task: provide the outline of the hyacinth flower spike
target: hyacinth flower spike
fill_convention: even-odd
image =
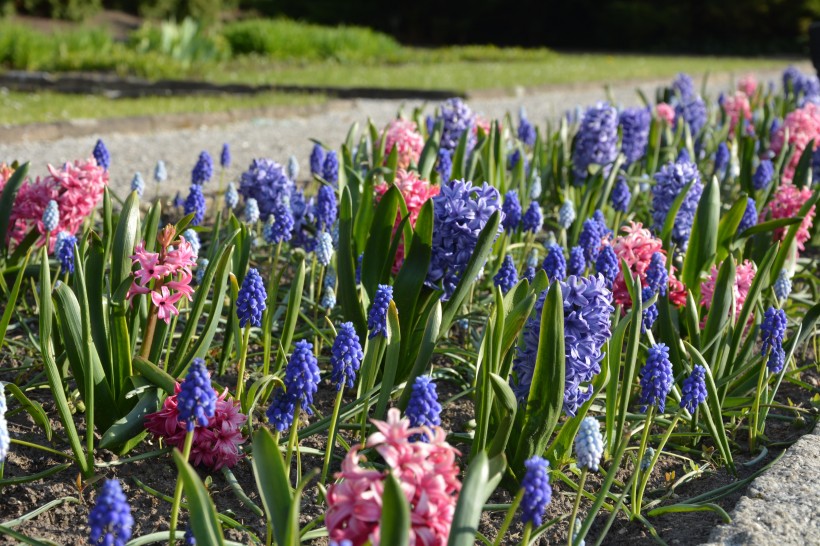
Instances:
[[[237,384],[234,398],[241,400],[245,377],[245,368],[251,327],[262,327],[263,314],[267,307],[265,287],[262,279],[256,268],[250,268],[244,278],[236,299],[236,310],[240,328],[243,328],[243,335],[238,370]]]
[[[524,535],[520,544],[528,546],[533,529],[541,526],[547,507],[551,503],[552,489],[549,478],[549,461],[539,456],[534,456],[524,462],[525,473],[521,481],[521,487],[514,500],[507,512],[505,519],[498,533],[494,546],[499,546],[506,535],[515,514],[520,510],[519,520],[524,526]]]
[[[773,375],[779,374],[786,365],[786,354],[783,344],[787,327],[787,318],[785,310],[770,306],[765,312],[760,328],[760,335],[762,344],[761,356],[767,357],[764,363],[761,363],[749,431],[749,446],[752,453],[756,448],[757,437],[765,430],[765,418],[761,423],[760,408],[760,403],[762,395],[768,397],[768,387],[769,383],[766,379],[767,371]]]
[[[178,397],[179,421],[186,423],[186,436],[182,456],[185,461],[189,460],[194,437],[194,432],[198,426],[208,426],[209,420],[215,416],[217,396],[210,384],[210,376],[203,359],[195,358],[192,363],[185,378],[182,383]],[[183,485],[180,477],[178,477],[171,511],[169,545],[174,546],[177,521],[182,494]]]

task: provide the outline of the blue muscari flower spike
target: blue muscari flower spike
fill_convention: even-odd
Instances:
[[[236,305],[237,313],[241,327],[245,327],[246,323],[252,326],[261,326],[262,317],[263,313],[266,308],[266,294],[263,281],[256,268],[250,268],[244,279],[238,294]]]
[[[754,199],[750,197],[748,197],[745,211],[737,230],[738,235],[746,230],[756,225],[758,221],[758,215],[756,207],[756,203]]]
[[[537,273],[536,268],[530,265],[527,265],[523,273],[522,277],[528,280],[528,282],[532,283]]]
[[[616,109],[605,102],[600,102],[586,110],[578,130],[573,155],[573,171],[576,183],[585,181],[589,167],[593,165],[607,166],[614,162],[618,153],[618,114]]]
[[[190,228],[183,231],[182,237],[190,244],[195,255],[198,256],[201,247],[201,243],[198,235],[196,231]]]
[[[96,161],[97,165],[101,167],[107,171],[110,166],[110,153],[102,139],[98,139],[96,143],[93,151],[93,155]]]
[[[190,523],[186,528],[183,544],[186,546],[196,546],[196,539]]]
[[[342,389],[345,384],[350,388],[354,386],[357,374],[363,359],[363,353],[359,338],[352,323],[346,321],[339,326],[331,351],[330,363],[332,368],[331,377],[331,383],[335,385],[337,391]]]
[[[4,390],[4,383],[0,382],[0,464],[2,464],[8,454],[10,446],[10,437],[8,431],[7,422],[5,418],[5,414],[7,410],[7,405]]]
[[[584,221],[578,242],[579,246],[583,248],[585,260],[589,263],[595,263],[599,254],[602,239],[606,233],[602,229],[601,223],[593,218]]]
[[[779,373],[785,364],[785,351],[782,346],[787,326],[787,318],[784,310],[773,307],[769,307],[765,312],[763,321],[760,327],[762,345],[761,354],[765,357],[768,351],[767,365],[771,373]]]
[[[516,268],[511,255],[507,254],[505,257],[503,262],[497,273],[493,278],[495,286],[500,287],[503,293],[507,293],[518,281],[518,276]]]
[[[322,231],[317,237],[317,242],[315,251],[317,260],[320,265],[326,266],[330,263],[333,253],[333,244],[331,235],[327,231]]]
[[[325,153],[323,148],[320,144],[315,144],[310,155],[310,164],[311,174],[314,175],[323,176],[325,159]]]
[[[628,166],[643,158],[647,149],[651,118],[648,108],[629,108],[622,111],[619,117],[619,123],[622,133],[621,151],[624,155],[626,159],[625,165]]]
[[[505,195],[502,207],[502,211],[504,214],[504,218],[502,222],[502,226],[506,231],[508,233],[513,233],[518,227],[521,221],[522,215],[522,208],[518,196],[517,190],[510,190]]]
[[[639,403],[643,405],[642,411],[646,411],[648,406],[656,406],[660,413],[664,413],[666,399],[674,383],[674,375],[672,365],[669,359],[669,349],[663,342],[650,346],[645,366],[640,370],[640,380],[641,390]]]
[[[792,290],[792,283],[787,270],[782,268],[774,284],[775,296],[781,301],[785,301],[789,296]]]
[[[379,335],[386,337],[387,333],[386,327],[389,304],[393,298],[393,287],[389,285],[383,285],[379,285],[368,315],[367,325],[370,332],[369,337],[371,339]]]
[[[176,208],[183,208],[185,205],[185,201],[182,197],[180,192],[178,191],[176,195],[172,201],[172,206]]]
[[[620,269],[618,259],[614,251],[610,245],[605,245],[599,253],[595,263],[595,268],[596,272],[602,274],[607,281],[608,286],[611,287]]]
[[[704,188],[696,165],[689,162],[680,162],[676,163],[669,163],[654,175],[656,183],[652,190],[653,198],[652,204],[654,225],[657,233],[663,229],[668,212],[677,198],[688,184],[692,183],[677,213],[672,231],[672,240],[681,250],[685,250],[688,243],[697,206]]]
[[[245,205],[245,218],[246,222],[250,224],[254,224],[259,221],[260,217],[260,213],[258,203],[256,199],[252,198],[247,198]]]
[[[42,220],[46,232],[51,232],[57,229],[60,219],[60,214],[57,202],[54,200],[50,200],[44,210]]]
[[[752,176],[752,187],[759,191],[763,189],[771,183],[774,176],[774,166],[770,160],[764,159],[760,163]]]
[[[155,167],[154,172],[154,181],[158,184],[167,180],[168,175],[166,166],[163,160],[158,160]]]
[[[730,159],[730,152],[725,142],[720,142],[717,149],[715,156],[715,160],[714,167],[716,173],[722,174],[725,170],[729,163]]]
[[[568,229],[576,219],[576,214],[573,202],[569,200],[565,200],[559,210],[559,215],[558,222],[561,227],[565,229]]]
[[[133,177],[131,183],[131,191],[136,191],[137,195],[141,198],[143,196],[145,188],[145,182],[140,172],[136,172]]]
[[[654,252],[650,260],[650,263],[646,271],[646,276],[647,286],[651,288],[652,293],[657,293],[662,296],[666,296],[668,288],[668,272],[666,268],[666,257],[660,252]]]
[[[239,200],[239,195],[235,185],[233,182],[229,182],[225,194],[225,204],[228,209],[231,210],[235,209],[238,204]]]
[[[530,122],[526,116],[526,115],[522,108],[519,114],[519,124],[517,134],[520,141],[529,147],[534,146],[536,138],[536,129]]]
[[[287,167],[287,174],[289,179],[294,182],[298,179],[299,171],[299,164],[297,158],[293,155],[291,155],[288,160]]]
[[[220,166],[224,169],[231,165],[231,155],[230,148],[228,143],[224,143],[222,149],[220,157]]]
[[[283,205],[277,205],[274,209],[270,217],[263,230],[264,238],[270,243],[274,244],[291,240],[295,223],[291,209]]]
[[[547,507],[551,501],[552,491],[549,478],[549,461],[536,455],[524,462],[526,472],[521,482],[523,493],[520,506],[521,508],[520,519],[523,525],[530,524],[533,528],[541,525]]]
[[[525,232],[538,233],[541,229],[543,225],[543,214],[540,206],[537,202],[532,201],[524,215],[522,221],[522,227]]]
[[[304,340],[300,340],[295,343],[293,352],[286,366],[283,381],[286,388],[277,390],[275,397],[267,412],[268,419],[280,433],[292,425],[295,415],[295,408],[297,403],[308,415],[312,415],[313,397],[318,388],[320,376],[316,358],[313,354],[313,344]]]
[[[337,276],[336,272],[332,265],[329,265],[326,270],[325,275],[323,282],[323,288],[335,288],[336,284]]]
[[[325,286],[323,290],[323,294],[320,302],[320,306],[328,311],[335,307],[336,303],[336,296],[334,287],[330,286]]]
[[[530,250],[525,262],[526,266],[530,266],[534,268],[538,265],[539,261],[539,254],[537,249],[535,248]]]
[[[356,285],[361,284],[361,269],[362,265],[363,253],[360,253],[357,259],[357,265],[355,275]]]
[[[521,159],[521,151],[517,148],[507,155],[507,170],[514,170],[518,163]]]
[[[328,182],[333,185],[337,184],[338,180],[339,162],[335,151],[331,150],[327,154],[323,166],[323,178]]]
[[[612,190],[610,198],[613,209],[623,213],[627,211],[632,197],[630,189],[625,177],[619,176]]]
[[[195,165],[192,171],[192,184],[197,185],[201,185],[209,181],[213,175],[213,160],[207,151],[201,152]]]
[[[193,213],[194,215],[191,221],[191,226],[197,226],[201,224],[204,219],[206,211],[206,202],[200,185],[193,184],[190,188],[189,193],[184,203],[184,213],[187,215]]]
[[[438,154],[438,159],[436,167],[436,170],[439,174],[441,178],[441,184],[443,185],[449,183],[452,169],[452,157],[453,151],[448,149],[440,148]]]
[[[648,445],[645,452],[643,457],[640,462],[640,470],[645,472],[649,470],[651,466],[651,462],[655,454],[655,449]]]
[[[335,191],[331,186],[322,184],[318,191],[314,213],[316,220],[316,225],[319,230],[330,230],[337,218],[337,204]]]
[[[97,495],[96,503],[89,513],[88,523],[90,528],[89,539],[89,544],[111,546],[124,546],[131,537],[134,522],[129,504],[118,480],[106,480]]]
[[[429,376],[421,376],[417,377],[413,385],[410,397],[405,414],[409,420],[412,427],[419,427],[424,426],[429,427],[441,425],[441,420],[440,416],[442,408],[438,400],[438,396],[435,383]],[[427,441],[426,435],[419,435],[419,437],[410,439],[414,441],[418,440]]]
[[[683,381],[681,389],[681,401],[680,406],[685,409],[690,413],[694,413],[697,407],[706,401],[707,395],[707,390],[705,380],[706,371],[704,367],[699,365],[695,365],[691,374]]]
[[[202,257],[204,258],[199,258],[196,268],[195,273],[195,281],[197,285],[201,284],[205,273],[209,264],[209,259]]]
[[[579,246],[575,246],[570,249],[570,255],[567,264],[567,275],[582,276],[586,268],[586,261],[583,248]]]
[[[187,432],[191,432],[198,426],[207,426],[210,419],[215,415],[217,395],[211,385],[210,376],[203,359],[195,358],[190,366],[186,376],[181,385],[178,399],[179,421],[186,423]]]
[[[533,177],[529,192],[529,198],[532,200],[536,200],[540,198],[542,191],[542,182],[541,177],[537,172]]]
[[[578,468],[585,468],[591,471],[597,471],[603,454],[603,440],[598,421],[592,417],[585,417],[581,423],[574,445]]]
[[[642,311],[642,333],[644,333],[652,328],[659,315],[656,302]],[[645,302],[652,298],[655,294],[652,288],[648,286],[642,288],[641,297],[642,301]]]
[[[61,265],[61,269],[66,272],[70,273],[74,273],[74,252],[77,241],[77,238],[67,232],[62,231],[58,233],[56,242],[54,252]]]
[[[548,246],[546,255],[541,268],[544,269],[550,281],[558,280],[562,280],[566,277],[567,271],[567,264],[564,255],[563,248],[559,245],[554,243]]]

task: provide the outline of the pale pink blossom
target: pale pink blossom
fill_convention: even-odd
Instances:
[[[481,128],[485,135],[489,135],[492,127],[491,122],[479,114],[474,115],[473,133],[477,135],[478,133],[478,129]],[[501,130],[501,126],[499,121],[499,130]]]
[[[748,293],[757,271],[755,264],[749,260],[745,260],[736,266],[736,273],[733,291],[736,306],[735,319],[745,303]],[[708,310],[711,306],[717,280],[719,269],[716,265],[713,265],[710,271],[710,277],[701,283],[701,294],[700,305]],[[701,323],[705,324],[706,318],[705,313]]]
[[[738,90],[743,93],[749,98],[753,97],[757,88],[758,83],[756,78],[754,74],[750,73],[740,78],[737,87]]]
[[[152,303],[156,306],[158,318],[167,322],[170,322],[171,317],[179,313],[175,305],[182,295],[178,293],[172,294],[167,286],[161,286],[159,291],[152,291],[151,294]]]
[[[354,446],[348,453],[337,476],[341,480],[328,487],[328,508],[325,519],[331,540],[337,541],[350,540],[354,546],[359,546],[369,541],[375,546],[380,545],[379,526],[381,515],[384,480],[388,471],[396,477],[411,509],[410,546],[443,546],[447,543],[458,493],[461,487],[456,459],[458,452],[445,441],[445,432],[439,427],[410,427],[409,421],[401,418],[399,410],[393,407],[388,413],[387,421],[372,421],[378,430],[369,437],[366,443],[368,448],[374,448],[389,468],[384,472],[361,467],[366,458],[360,456],[361,445]],[[427,434],[430,442],[413,442],[409,439],[417,434]]]
[[[207,427],[195,427],[190,460],[196,466],[204,466],[212,470],[220,470],[223,466],[231,468],[242,458],[239,448],[246,440],[241,430],[248,417],[239,412],[239,402],[227,399],[227,389],[217,398],[215,415],[209,419]],[[175,384],[175,394],[166,398],[161,410],[146,416],[144,425],[146,430],[152,433],[157,438],[162,438],[170,446],[183,449],[187,430],[185,424],[179,420],[179,413],[177,405],[177,396],[180,391],[180,383]]]
[[[424,146],[424,140],[421,134],[417,131],[417,127],[415,122],[402,119],[395,119],[388,126],[385,136],[385,162],[395,146],[398,157],[398,168],[403,169],[407,169],[412,164],[418,164],[421,152]]]
[[[724,97],[722,107],[730,123],[730,128],[729,137],[731,138],[736,127],[740,119],[751,120],[752,115],[748,97],[743,92],[739,91],[731,95]]]
[[[794,171],[803,153],[810,141],[814,140],[813,150],[817,149],[820,144],[820,107],[812,103],[807,103],[803,107],[790,112],[785,118],[784,123],[772,134],[771,150],[778,155],[786,144],[795,146],[795,151],[788,164],[784,168],[782,180],[791,181],[794,175]],[[786,133],[788,133],[788,142],[786,142]]]
[[[776,219],[791,218],[797,216],[804,203],[811,198],[812,192],[810,188],[806,187],[798,189],[790,182],[785,182],[778,187],[767,207],[770,219]],[[797,232],[795,239],[798,251],[802,252],[805,248],[805,242],[809,240],[812,225],[816,210],[816,206],[812,206],[804,218]],[[790,226],[776,228],[774,232],[774,240],[782,241]]]
[[[662,102],[657,104],[655,109],[657,117],[665,123],[666,125],[671,126],[673,125],[675,117],[675,112],[673,107],[666,103]]]

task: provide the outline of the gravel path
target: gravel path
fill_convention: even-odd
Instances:
[[[140,171],[146,180],[149,195],[153,194],[152,169],[158,159],[165,160],[170,179],[161,188],[162,195],[172,195],[179,191],[187,193],[191,170],[201,150],[207,150],[217,159],[223,142],[230,143],[234,162],[227,174],[229,178],[237,178],[254,157],[269,157],[284,163],[291,154],[297,155],[303,174],[307,170],[308,158],[312,145],[309,138],[317,138],[330,147],[337,148],[344,139],[351,124],[358,121],[363,128],[369,116],[381,128],[403,107],[408,114],[415,106],[425,106],[418,101],[372,100],[330,101],[321,113],[301,116],[294,114],[274,119],[264,118],[218,126],[203,126],[193,129],[161,131],[139,134],[124,133],[62,138],[57,140],[34,142],[0,142],[0,161],[32,160],[32,174],[43,175],[47,163],[58,164],[90,154],[97,138],[103,137],[112,155],[111,188],[119,195],[126,194],[135,171]],[[468,101],[473,110],[489,118],[500,117],[510,111],[515,117],[520,106],[525,108],[531,121],[542,123],[547,119],[555,119],[568,109],[591,104],[606,97],[603,87],[598,85],[520,91],[514,96],[495,96],[491,93],[477,93]],[[655,88],[668,81],[615,84],[609,91],[616,104],[625,106],[638,105],[640,100],[634,89],[641,88],[648,97],[654,97]],[[715,74],[709,77],[708,93],[713,96],[729,87],[740,74]],[[779,81],[780,73],[768,72],[756,74],[760,82]],[[435,105],[427,104],[427,110],[431,112]]]

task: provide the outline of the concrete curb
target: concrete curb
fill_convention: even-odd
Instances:
[[[776,544],[780,546],[801,546],[820,543],[820,489],[816,486],[820,475],[820,425],[812,433],[806,434],[790,447],[779,461],[751,483],[746,493],[738,502],[731,515],[732,523],[714,528],[709,542],[701,546],[764,546]]]

